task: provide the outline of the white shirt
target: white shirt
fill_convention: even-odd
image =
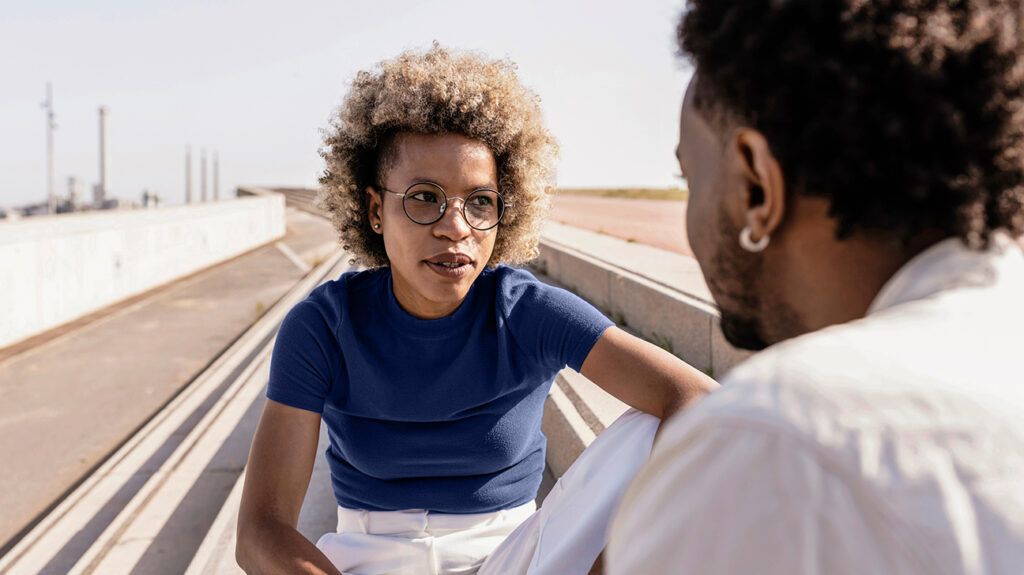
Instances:
[[[628,491],[614,521],[607,556],[607,574],[902,574],[1024,574],[1024,254],[1007,236],[998,235],[987,252],[970,251],[955,239],[939,243],[911,260],[881,290],[865,318],[808,334],[769,348],[730,372],[717,392],[666,425],[650,459]]]

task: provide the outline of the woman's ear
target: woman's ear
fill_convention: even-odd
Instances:
[[[383,226],[382,217],[382,198],[379,192],[371,186],[367,186],[365,192],[368,197],[368,216],[371,226],[377,234],[383,234],[382,228]]]
[[[745,199],[743,208],[745,224],[750,228],[750,233],[754,241],[773,235],[782,223],[785,212],[785,185],[780,165],[770,150],[767,140],[759,131],[748,128],[741,128],[735,133],[733,142],[741,177],[745,183]]]

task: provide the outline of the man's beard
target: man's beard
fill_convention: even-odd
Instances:
[[[723,310],[721,313],[720,326],[725,339],[736,348],[754,351],[760,351],[769,346],[760,334],[759,322],[755,318],[732,314]]]
[[[762,291],[761,286],[763,263],[762,254],[751,254],[741,250],[738,244],[739,232],[730,222],[723,208],[718,215],[719,244],[711,263],[712,274],[708,278],[709,287],[718,303],[721,316],[720,325],[724,336],[729,343],[740,349],[758,351],[768,347],[762,323]]]

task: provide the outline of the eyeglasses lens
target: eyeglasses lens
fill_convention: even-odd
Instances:
[[[440,219],[446,207],[446,196],[442,189],[436,186],[424,183],[414,185],[407,190],[403,202],[404,209],[409,218],[418,224],[430,224]],[[479,229],[488,229],[494,227],[500,219],[504,210],[504,203],[501,197],[497,192],[490,190],[477,190],[465,198],[463,212],[468,223],[473,227]]]

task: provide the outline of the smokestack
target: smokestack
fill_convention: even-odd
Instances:
[[[203,203],[207,202],[207,159],[206,150],[204,147],[201,151],[201,200]]]
[[[99,208],[105,202],[108,190],[107,176],[108,172],[107,147],[106,132],[106,124],[107,108],[104,106],[99,106],[99,180],[95,194],[95,202]]]
[[[70,176],[67,180],[68,191],[67,198],[69,206],[72,211],[76,211],[81,201],[81,187],[80,183],[76,177]]]
[[[218,152],[214,150],[213,155],[213,195],[214,201],[219,201],[219,161]]]
[[[47,115],[47,205],[49,214],[56,214],[57,200],[54,188],[53,133],[56,128],[54,110],[53,112],[52,84],[47,81],[46,88],[46,99],[42,105]]]
[[[191,147],[186,145],[185,164],[185,201],[186,205],[192,203],[192,178],[191,155]]]

